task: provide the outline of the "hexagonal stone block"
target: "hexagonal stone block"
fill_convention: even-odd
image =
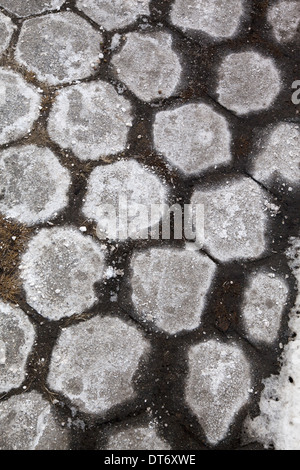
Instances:
[[[175,0],[171,12],[171,20],[173,24],[184,30],[200,30],[215,38],[224,38],[231,37],[236,33],[239,26],[241,17],[243,13],[243,4],[242,0],[227,0],[225,5],[221,0]]]
[[[77,7],[81,10],[98,24],[108,30],[119,28],[122,28],[134,22],[139,15],[149,15],[149,4],[150,0],[126,0],[126,3],[122,0],[77,0],[76,3]]]
[[[131,279],[132,291],[132,299],[136,309],[138,317],[143,321],[150,322],[167,333],[176,334],[183,330],[191,330],[197,328],[200,324],[202,311],[205,305],[205,300],[215,272],[215,264],[206,256],[194,251],[175,249],[154,249],[134,254],[131,264],[133,274]]]
[[[59,162],[56,156],[47,148],[38,147],[34,145],[20,147],[13,147],[0,153],[0,212],[7,217],[16,219],[20,222],[30,225],[50,219],[66,206],[68,202],[67,192],[71,181],[69,173]]]
[[[85,78],[91,75],[93,71],[91,64],[98,60],[100,51],[101,34],[92,28],[88,22],[72,12],[64,12],[30,19],[24,21],[21,31],[15,54],[16,60],[23,65],[29,70],[35,73],[38,79],[46,82],[50,85],[55,85]]]
[[[249,178],[240,178],[242,179],[232,181],[221,187],[214,187],[199,191],[195,191],[191,200],[191,204],[204,204],[205,223],[204,247],[208,249],[211,254],[218,259],[225,262],[234,259],[250,259],[259,257],[264,251],[266,247],[266,242],[265,235],[266,225],[265,202],[267,201],[266,194],[254,181]],[[203,240],[200,235],[199,239]]]
[[[167,157],[170,162],[178,167],[183,171],[188,174],[201,171],[220,164],[228,163],[231,159],[231,153],[230,149],[231,141],[231,134],[226,119],[222,116],[214,111],[210,106],[200,103],[189,104],[170,110],[158,112],[155,119],[154,128],[154,143],[157,150]]]
[[[171,96],[179,85],[181,74],[181,67],[179,59],[177,55],[172,48],[172,36],[164,32],[142,34],[133,32],[125,35],[126,42],[121,51],[113,56],[112,61],[118,78],[125,83],[130,90],[140,99],[147,102],[160,98],[165,98]]]
[[[299,154],[300,142],[300,136],[299,125],[291,123],[280,123],[265,137],[265,141],[261,147],[263,148],[253,159],[252,168],[250,172],[255,179],[270,187],[274,181],[279,182],[285,181],[292,185],[298,185],[300,180]]]
[[[271,344],[276,340],[280,326],[283,311],[286,304],[288,292],[288,286],[283,278],[277,276],[273,273],[260,272],[252,274],[248,286],[245,291],[242,306],[242,318],[246,333],[248,338],[255,343],[266,343]]]
[[[0,6],[5,8],[8,11],[18,17],[25,17],[33,15],[42,13],[46,11],[55,10],[61,7],[65,0],[33,0],[35,1],[29,0],[0,0]]]
[[[0,145],[5,144],[22,137],[29,132],[34,122],[39,117],[39,108],[41,101],[40,94],[18,74],[10,70],[0,67]]]
[[[5,15],[1,12],[0,13],[0,56],[4,52],[9,45],[14,29],[14,25],[11,19]]]
[[[20,273],[26,294],[27,302],[40,314],[47,318],[54,320],[80,313],[93,306],[97,299],[93,286],[95,282],[102,279],[104,267],[104,254],[95,242],[90,237],[82,235],[79,231],[71,227],[56,227],[51,229],[43,229],[29,241],[27,250],[23,255],[20,267]]]
[[[1,428],[0,443],[0,450],[68,450],[70,437],[68,430],[61,427],[54,414],[49,403],[36,391],[21,395],[13,396],[7,400],[0,402],[0,424]]]
[[[49,386],[56,391],[61,392],[65,395],[84,412],[91,413],[100,413],[107,412],[112,406],[120,404],[135,397],[135,391],[133,387],[132,379],[140,361],[141,356],[148,351],[149,347],[148,343],[140,332],[134,327],[117,318],[109,317],[95,317],[90,320],[70,327],[62,332],[57,344],[54,348],[48,378]]]
[[[217,88],[218,100],[223,106],[239,115],[260,111],[268,109],[275,100],[279,93],[281,88],[281,81],[279,72],[272,59],[268,58],[257,52],[253,51],[233,53],[226,56],[220,66],[218,75],[219,79]]]
[[[160,205],[165,203],[167,196],[167,191],[158,177],[147,169],[134,160],[128,161],[120,161],[106,166],[96,167],[92,172],[88,184],[88,188],[83,207],[83,212],[85,216],[96,221],[98,225],[97,232],[99,238],[106,238],[124,240],[130,237],[134,239],[143,238],[148,238],[148,228],[152,222],[152,226],[158,223],[161,217],[161,213],[156,213],[150,218],[151,204],[156,205]]]
[[[287,42],[293,40],[296,34],[300,21],[300,5],[298,1],[278,1],[273,5],[269,7],[267,18],[273,29],[273,33],[278,42]]]
[[[149,426],[145,426],[131,427],[123,431],[119,431],[110,436],[106,449],[111,450],[170,450],[170,446],[163,440],[158,436],[157,432],[153,423],[150,423]]]
[[[0,392],[6,392],[13,388],[20,386],[25,378],[25,368],[27,359],[33,345],[35,338],[35,332],[34,328],[29,320],[22,310],[16,307],[11,306],[0,301]]]
[[[62,147],[71,149],[77,157],[83,160],[95,160],[105,156],[123,151],[126,147],[128,131],[132,123],[131,105],[126,99],[119,95],[111,85],[102,81],[84,83],[62,89],[57,97],[50,114],[48,124],[49,136]]]
[[[233,422],[237,413],[247,402],[251,385],[251,372],[249,364],[243,352],[235,344],[221,343],[215,340],[211,340],[205,343],[201,343],[190,347],[188,355],[189,369],[185,391],[186,402],[197,417],[206,435],[208,441],[214,445],[218,443],[225,438],[230,426]]]

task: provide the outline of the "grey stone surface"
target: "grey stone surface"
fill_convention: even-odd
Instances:
[[[145,252],[138,252],[134,254],[131,264],[133,273],[131,281],[132,289],[132,299],[141,322],[148,322],[168,333],[175,334],[185,330],[191,330],[196,328],[200,325],[202,312],[205,305],[205,297],[209,290],[215,271],[215,265],[207,256],[193,251],[177,249],[157,249],[153,248]]]
[[[121,51],[113,56],[112,63],[115,68],[116,76],[128,86],[128,87],[140,100],[148,102],[152,100],[165,98],[171,96],[179,85],[181,76],[181,66],[179,58],[172,48],[172,36],[166,32],[148,33],[139,33],[133,32],[125,35],[126,42]]]
[[[283,43],[288,42],[294,39],[300,22],[300,5],[298,1],[283,1],[279,0],[274,4],[269,7],[267,18],[272,27],[274,36],[278,41]]]
[[[11,389],[20,386],[25,378],[25,368],[27,359],[33,345],[35,338],[35,330],[28,318],[21,309],[4,303],[0,300],[0,392],[7,392]]]
[[[0,56],[6,50],[9,44],[15,27],[11,19],[7,16],[0,12]]]
[[[85,310],[93,306],[97,299],[93,286],[96,281],[101,281],[104,269],[104,253],[90,237],[82,235],[78,230],[72,227],[57,227],[49,229],[43,229],[30,241],[27,249],[22,258],[22,262],[20,266],[20,273],[28,302],[40,314],[52,320],[57,320],[63,317],[81,313]]]
[[[51,409],[51,406],[36,390],[26,394],[13,396],[6,401],[0,402],[0,424],[1,428],[0,443],[0,450],[68,450],[70,443],[69,431],[60,426]]]
[[[237,31],[240,24],[240,20],[244,10],[242,0],[227,0],[225,4],[222,0],[175,0],[171,12],[171,20],[174,25],[178,26],[184,30],[199,30],[204,32],[215,38],[223,38],[232,37]]]
[[[48,130],[51,138],[62,147],[71,149],[80,160],[96,160],[104,156],[117,153],[125,150],[127,139],[128,131],[132,123],[131,106],[128,100],[118,94],[110,84],[102,81],[84,83],[61,90],[51,111],[48,123]]]
[[[157,113],[154,125],[154,143],[157,150],[167,157],[172,164],[189,174],[228,163],[231,159],[231,153],[230,149],[231,139],[231,135],[228,124],[225,118],[216,112],[208,105],[201,103],[182,105],[181,107]]]
[[[23,24],[15,53],[16,60],[32,72],[34,72],[39,80],[46,82],[50,85],[55,85],[85,78],[93,74],[93,68],[92,64],[98,60],[100,52],[100,43],[102,39],[102,35],[91,26],[87,21],[71,12],[63,12],[26,20]]]
[[[0,144],[4,144],[18,139],[29,133],[33,124],[38,117],[41,99],[39,93],[18,74],[10,70],[0,67],[0,119],[1,123],[0,128]]]
[[[18,17],[27,17],[33,15],[42,13],[46,11],[55,10],[59,10],[63,4],[65,0],[0,0],[0,6],[5,8],[8,11],[12,13]]]
[[[48,379],[49,386],[56,391],[63,392],[81,411],[92,413],[105,413],[112,407],[135,397],[135,392],[132,381],[142,355],[149,351],[149,345],[140,332],[134,327],[117,318],[109,317],[95,317],[95,318],[71,327],[63,331],[53,352]]]
[[[59,162],[57,158],[50,149],[29,145],[31,146],[13,147],[0,153],[0,212],[8,217],[16,219],[20,222],[31,225],[50,219],[66,206],[68,202],[67,194],[71,180],[68,172]]]
[[[266,241],[265,236],[267,215],[265,205],[268,200],[267,193],[261,189],[259,185],[249,178],[240,178],[239,180],[227,181],[226,185],[222,186],[194,192],[191,201],[192,204],[204,204],[205,226],[204,245],[214,257],[222,261],[228,261],[232,259],[252,259],[262,255],[266,247]]]
[[[224,439],[235,416],[239,411],[247,402],[251,385],[251,372],[249,364],[243,352],[234,344],[221,343],[215,340],[210,341],[198,344],[191,347],[189,351],[189,374],[187,380],[185,393],[187,403],[196,415],[206,435],[208,441],[212,444],[216,444]]]
[[[122,28],[134,22],[139,15],[149,15],[149,6],[150,0],[126,0],[125,2],[122,0],[77,0],[76,3],[77,7],[81,10],[98,24],[108,30],[119,28]]]
[[[223,106],[233,111],[239,115],[265,110],[272,105],[279,93],[281,88],[281,79],[279,71],[274,62],[273,59],[266,57],[260,53],[253,50],[245,52],[232,53],[227,55],[222,62],[219,68],[218,75],[219,79],[217,88],[218,100]]]
[[[108,450],[147,450],[151,451],[156,450],[170,450],[170,446],[163,440],[158,436],[154,423],[150,423],[148,426],[128,427],[128,429],[121,431],[115,433],[110,436],[107,447]]]

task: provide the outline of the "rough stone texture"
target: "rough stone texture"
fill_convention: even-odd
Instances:
[[[151,451],[156,450],[169,450],[170,446],[158,436],[154,424],[150,422],[149,426],[132,427],[125,430],[117,432],[110,436],[107,447],[108,450],[147,450]]]
[[[251,385],[251,373],[249,364],[243,353],[236,345],[232,344],[220,343],[215,340],[211,340],[206,343],[201,343],[191,347],[189,351],[189,372],[185,391],[186,395],[186,401],[198,418],[208,440],[211,444],[215,444],[224,439],[232,422],[242,406],[246,404],[249,396],[249,389]]]
[[[110,154],[115,154],[124,150],[126,146],[128,130],[132,123],[131,108],[130,103],[116,92],[110,84],[100,81],[85,83],[61,90],[51,111],[48,126],[48,130],[51,138],[64,148],[70,148],[80,160],[95,160]]]
[[[175,165],[188,174],[206,169],[220,164],[229,162],[231,158],[230,146],[231,142],[231,134],[226,119],[211,109],[209,105],[196,103],[182,106],[173,110],[164,111],[157,113],[154,125],[154,142],[156,149],[164,155]]]
[[[248,286],[244,293],[244,297],[242,305],[242,317],[246,332],[248,338],[255,343],[271,343],[276,340],[280,326],[283,310],[286,304],[288,289],[286,282],[280,277],[276,276],[273,272],[268,273],[260,272],[252,275]]]
[[[172,36],[167,33],[163,32],[141,34],[133,32],[126,35],[126,42],[121,51],[113,56],[112,63],[114,65],[117,77],[126,84],[131,91],[140,99],[147,102],[152,100],[165,98],[171,96],[174,92],[179,84],[181,75],[181,67],[179,59],[177,55],[172,49]]]
[[[224,186],[214,188],[201,191],[195,191],[191,200],[192,204],[204,204],[205,224],[204,247],[208,249],[213,256],[222,261],[227,261],[238,258],[246,259],[259,257],[264,252],[266,245],[265,235],[266,225],[266,194],[254,181],[249,178],[243,178],[229,182]]]
[[[23,24],[20,35],[15,54],[16,60],[21,64],[28,68],[31,72],[34,72],[39,80],[44,81],[51,85],[55,85],[72,81],[90,76],[93,72],[92,64],[98,60],[100,51],[101,34],[92,28],[88,22],[71,12],[64,12],[26,20]]]
[[[134,254],[131,264],[133,272],[131,283],[133,291],[132,298],[140,320],[152,323],[157,327],[171,334],[178,333],[182,330],[191,330],[197,328],[200,324],[201,316],[205,303],[205,297],[211,284],[215,270],[215,264],[206,256],[192,251],[177,249],[152,249],[148,251]]]
[[[150,223],[150,204],[163,204],[167,196],[167,191],[157,176],[135,161],[132,160],[128,161],[121,161],[105,166],[95,168],[91,174],[88,184],[88,189],[83,208],[83,212],[85,216],[96,221],[98,225],[97,232],[99,238],[110,238],[114,239],[125,240],[129,237],[134,239],[139,238],[144,238]],[[157,216],[151,218],[153,225],[159,222],[161,216],[158,213]],[[146,209],[146,213],[140,217],[140,210],[141,205]],[[112,210],[107,211],[107,204],[111,205]],[[117,228],[115,223],[117,214],[118,220]]]
[[[0,300],[0,388],[0,392],[7,392],[11,389],[20,386],[25,378],[25,367],[27,359],[33,345],[35,337],[35,333],[34,328],[29,320],[21,309],[4,303]]]
[[[14,25],[10,18],[5,15],[1,12],[0,13],[0,55],[2,55],[4,51],[5,51],[9,44],[14,30]]]
[[[29,243],[27,250],[23,256],[20,268],[20,272],[26,294],[27,302],[42,315],[52,320],[57,320],[65,316],[81,313],[92,306],[97,300],[93,286],[96,281],[101,281],[104,267],[104,254],[95,242],[89,237],[83,235],[73,227],[57,227],[50,229],[42,229]]]
[[[243,2],[240,0],[226,0],[226,6],[222,0],[176,0],[171,11],[171,20],[174,25],[178,26],[184,30],[199,30],[217,38],[224,38],[231,37],[236,33],[240,23],[240,19],[243,12]]]
[[[0,401],[0,425],[1,429],[0,442],[0,450],[68,450],[70,445],[69,440],[69,432],[61,427],[51,411],[51,406],[38,392],[35,391],[21,395],[13,396],[6,401]]]
[[[271,25],[273,29],[273,33],[278,42],[287,42],[293,40],[296,34],[300,21],[300,5],[298,1],[279,1],[270,7],[267,16],[268,21]]]
[[[149,15],[149,4],[150,0],[126,0],[126,2],[123,0],[77,0],[76,3],[77,7],[81,10],[98,24],[108,30],[119,28],[122,28],[134,22],[139,15]]]
[[[217,89],[218,101],[225,107],[240,115],[267,109],[275,100],[281,88],[281,81],[279,72],[272,59],[268,58],[257,52],[252,51],[247,52],[233,53],[226,56],[222,62],[218,72],[219,80]]]
[[[292,123],[280,123],[272,130],[261,147],[261,149],[253,160],[251,173],[255,179],[269,186],[275,181],[281,183],[283,181],[293,185],[299,185],[300,177],[299,157],[300,139],[300,126]]]
[[[18,17],[25,17],[33,15],[42,13],[46,11],[59,9],[61,7],[65,0],[0,0],[0,6],[5,8],[8,11]]]
[[[117,318],[108,317],[102,318],[96,317],[91,320],[73,326],[63,331],[53,352],[48,379],[49,384],[51,388],[64,394],[77,406],[84,412],[95,413],[107,412],[111,407],[135,397],[132,379],[137,368],[141,357],[149,348],[148,343],[140,332],[132,326]]]
[[[34,121],[38,118],[41,99],[39,93],[18,74],[0,66],[0,145],[16,140],[22,137],[30,131]]]
[[[16,219],[20,222],[31,225],[48,220],[67,205],[68,201],[67,193],[71,180],[68,172],[59,162],[56,156],[49,149],[30,145],[31,146],[13,147],[0,153],[0,212],[8,217]]]

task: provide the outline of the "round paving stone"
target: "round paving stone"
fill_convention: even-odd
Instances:
[[[286,42],[290,41],[294,39],[297,32],[298,27],[300,23],[300,5],[298,1],[279,1],[269,7],[267,18],[273,29],[273,33],[278,42]]]
[[[153,424],[151,422],[149,426],[132,427],[128,429],[114,433],[109,439],[108,444],[106,448],[109,450],[147,450],[151,451],[156,450],[170,450],[170,446],[158,436],[157,432]]]
[[[19,17],[25,17],[42,13],[46,11],[55,10],[60,8],[66,0],[0,0],[0,6],[4,8],[11,13]]]
[[[9,45],[13,32],[15,27],[11,19],[5,15],[1,12],[0,13],[0,55],[4,54],[3,53]]]

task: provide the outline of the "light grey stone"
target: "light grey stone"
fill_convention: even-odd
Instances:
[[[109,317],[95,317],[90,320],[70,327],[63,331],[53,352],[48,379],[49,386],[56,391],[62,392],[82,411],[95,414],[107,412],[112,406],[120,404],[136,396],[132,381],[133,376],[138,366],[141,356],[149,350],[149,345],[141,333],[132,326],[117,318]]]
[[[225,118],[216,112],[208,105],[201,103],[194,103],[181,106],[172,110],[162,111],[157,113],[154,125],[154,143],[157,150],[167,157],[170,162],[175,165],[188,174],[201,171],[214,166],[227,163],[231,160],[231,152],[230,150],[231,138],[229,127]]]
[[[54,10],[58,10],[63,4],[65,0],[0,0],[0,6],[5,8],[8,11],[18,17],[26,17],[42,13],[46,11]]]
[[[57,320],[63,317],[81,313],[94,305],[97,299],[93,286],[96,281],[101,281],[104,269],[104,253],[90,237],[82,235],[79,231],[71,227],[56,227],[49,229],[43,229],[35,236],[31,240],[26,251],[22,257],[20,272],[26,294],[27,302],[43,316],[52,320]]]
[[[10,218],[16,219],[20,222],[30,225],[50,219],[66,206],[68,202],[67,192],[71,181],[68,171],[60,164],[56,156],[47,148],[38,147],[34,145],[19,147],[13,147],[0,153],[0,212]]]
[[[225,438],[236,415],[239,411],[247,402],[251,385],[251,372],[249,364],[243,352],[234,344],[228,343],[221,343],[215,340],[210,340],[207,342],[201,343],[190,347],[188,355],[189,361],[189,371],[185,391],[186,402],[197,417],[206,435],[207,439],[210,443],[215,445]]]
[[[11,19],[5,15],[1,12],[0,13],[0,55],[6,50],[9,45],[13,32],[15,27]]]
[[[286,42],[290,41],[294,39],[298,28],[300,23],[300,6],[299,1],[279,1],[269,7],[267,18],[273,29],[273,33],[278,42]]]
[[[0,301],[0,392],[8,392],[9,390],[20,386],[25,378],[25,368],[27,359],[33,345],[35,338],[35,330],[31,323],[24,313],[20,308],[6,304]]]
[[[1,428],[0,441],[0,450],[69,450],[70,441],[69,431],[61,426],[55,417],[50,405],[37,391],[33,391],[22,395],[13,396],[6,401],[0,402],[0,424]]]
[[[108,450],[147,450],[151,451],[156,450],[170,450],[170,446],[163,440],[158,436],[154,423],[149,423],[149,426],[129,427],[125,430],[117,432],[110,436],[107,447]]]
[[[172,36],[166,32],[148,33],[139,33],[133,32],[125,35],[126,42],[121,51],[113,56],[112,61],[116,73],[119,79],[124,82],[133,93],[140,99],[147,102],[155,99],[168,97],[172,95],[180,83],[181,73],[181,67],[179,59],[177,55],[172,48]]]
[[[196,328],[200,325],[202,312],[205,304],[205,300],[215,272],[215,264],[206,256],[194,251],[175,249],[159,249],[154,248],[147,251],[134,254],[131,264],[133,272],[131,281],[132,289],[132,299],[140,319],[154,324],[158,328],[171,334],[176,334],[183,330],[191,330]]]
[[[246,52],[241,52],[228,54],[222,62],[218,74],[218,86],[217,88],[218,100],[223,106],[239,115],[265,110],[271,106],[280,92],[281,86],[281,80],[279,71],[272,59],[264,56],[256,51],[251,50]]]
[[[131,105],[126,99],[118,95],[113,86],[102,81],[97,82],[85,83],[65,88],[59,92],[50,114],[48,124],[48,129],[51,139],[64,148],[70,148],[80,160],[96,160],[104,156],[117,153],[126,149],[128,131],[132,123]]]
[[[32,125],[39,115],[39,108],[41,101],[39,93],[18,74],[10,70],[0,67],[0,145],[5,144],[18,139],[30,132]]]
[[[99,59],[100,47],[100,43],[102,39],[102,35],[91,26],[86,20],[71,12],[63,12],[40,17],[29,19],[24,22],[21,31],[15,54],[16,60],[32,72],[34,72],[39,80],[46,82],[50,85],[55,85],[85,78],[93,74],[93,64]]]

